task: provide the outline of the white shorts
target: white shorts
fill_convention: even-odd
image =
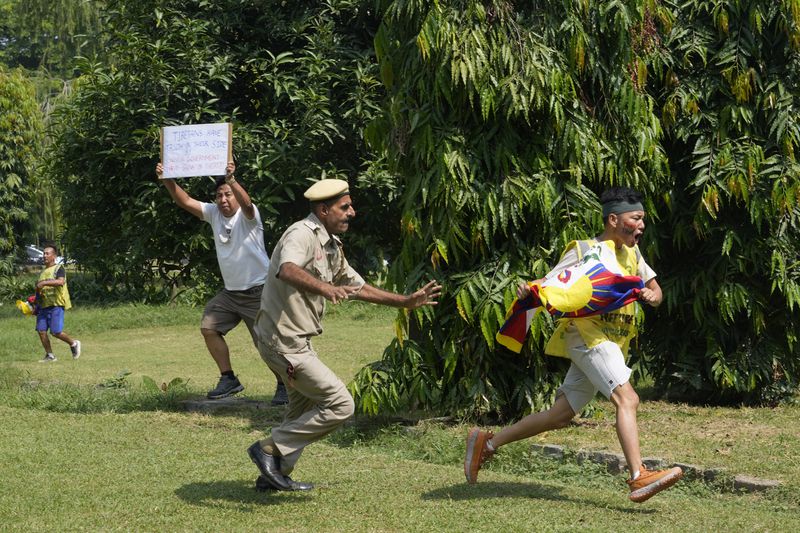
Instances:
[[[616,343],[609,341],[605,341],[589,349],[585,344],[569,347],[568,352],[572,362],[559,391],[564,394],[573,411],[577,414],[590,402],[598,391],[608,399],[615,388],[628,382],[632,371],[626,364],[624,354]]]

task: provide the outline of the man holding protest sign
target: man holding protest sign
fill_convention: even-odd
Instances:
[[[214,203],[201,202],[193,198],[172,179],[163,178],[164,168],[161,162],[156,167],[156,173],[177,205],[212,226],[218,263],[225,287],[206,304],[201,322],[201,331],[208,349],[219,369],[221,376],[216,387],[207,393],[209,399],[219,399],[241,392],[244,388],[232,370],[229,349],[223,336],[235,327],[240,321],[244,321],[257,347],[257,340],[253,325],[260,306],[261,295],[269,264],[269,260],[264,244],[263,227],[259,211],[252,202],[247,192],[234,176],[235,164],[231,161],[227,164],[225,176],[219,178],[216,182]],[[272,401],[272,405],[285,405],[288,400],[283,382],[278,378],[276,391]]]

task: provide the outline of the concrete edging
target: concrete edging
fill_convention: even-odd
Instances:
[[[722,486],[729,492],[744,492],[749,493],[762,492],[782,486],[781,481],[759,478],[742,474],[737,474],[731,477],[724,468],[715,467],[709,468],[686,463],[671,463],[661,458],[655,457],[644,457],[642,461],[646,467],[654,469],[677,466],[682,468],[687,479],[699,480],[705,483],[722,482]],[[564,446],[548,444],[531,444],[531,451],[547,458],[563,462],[572,456],[579,465],[588,462],[605,465],[609,473],[619,475],[627,472],[627,463],[623,454],[608,451],[580,449],[573,453]]]

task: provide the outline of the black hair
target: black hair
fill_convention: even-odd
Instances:
[[[53,242],[48,241],[48,242],[43,243],[43,245],[42,249],[51,248],[53,249],[56,256],[60,255],[59,254],[58,248],[56,244]]]
[[[220,176],[215,179],[214,193],[216,194],[217,190],[223,185],[226,184],[226,176]]]
[[[636,190],[628,187],[623,187],[615,186],[607,189],[602,192],[599,199],[601,205],[609,203],[623,202],[630,203],[641,203],[643,200],[643,195]],[[603,221],[604,225],[607,222],[608,216],[604,216]]]
[[[619,202],[623,201],[629,203],[642,203],[643,197],[641,193],[629,187],[612,187],[603,191],[600,197],[600,203],[604,204],[612,202]]]

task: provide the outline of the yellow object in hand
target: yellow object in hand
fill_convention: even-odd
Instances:
[[[34,309],[32,305],[27,301],[17,300],[16,303],[16,307],[26,316],[32,316],[34,313]]]

